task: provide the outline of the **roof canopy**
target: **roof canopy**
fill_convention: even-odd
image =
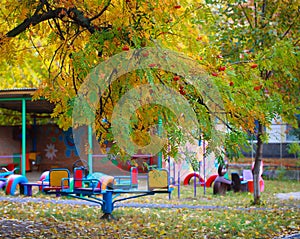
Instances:
[[[29,113],[52,113],[54,108],[54,104],[44,99],[34,100],[33,102],[32,97],[36,90],[37,89],[32,88],[22,88],[20,89],[10,89],[0,90],[0,108],[4,108],[17,111],[22,112],[22,105],[21,101],[22,99],[26,99],[26,112]]]

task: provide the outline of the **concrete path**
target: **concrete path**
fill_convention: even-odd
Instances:
[[[30,202],[41,203],[66,204],[71,205],[81,205],[96,206],[100,206],[100,204],[95,202],[96,203],[77,199],[61,199],[63,198],[55,199],[48,199],[28,197],[16,197],[0,196],[0,201],[8,201],[18,203],[26,203]],[[165,208],[174,209],[178,208],[195,209],[205,209],[210,210],[215,209],[228,210],[232,210],[234,209],[231,207],[223,206],[203,205],[199,205],[177,204],[154,204],[132,203],[122,203],[118,202],[115,204],[115,208],[123,207],[144,208]],[[268,210],[270,209],[253,207],[248,208],[238,207],[233,210]]]
[[[133,203],[122,203],[118,202],[115,204],[115,208],[123,207],[144,208],[164,208],[175,209],[179,208],[213,210],[211,209],[230,210],[237,210],[241,211],[254,210],[273,210],[272,208],[256,207],[238,207],[234,208],[225,206],[203,205],[199,205],[177,204],[155,204]],[[22,203],[32,202],[39,203],[49,203],[58,204],[79,205],[100,206],[99,203],[82,200],[78,199],[64,199],[60,198],[56,199],[48,199],[28,197],[22,197],[4,196],[0,196],[0,201],[6,201]],[[300,204],[296,206],[300,209]]]
[[[291,192],[289,193],[280,193],[276,194],[277,198],[284,200],[300,200],[300,192]]]

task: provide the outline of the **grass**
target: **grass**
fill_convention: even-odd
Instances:
[[[253,206],[251,202],[253,196],[249,193],[237,193],[229,192],[224,196],[213,196],[211,188],[207,188],[205,196],[202,188],[197,186],[197,194],[194,198],[193,186],[182,186],[181,198],[177,199],[176,188],[170,201],[167,195],[159,195],[144,197],[124,202],[167,204],[205,205],[220,206],[220,209],[192,209],[180,208],[174,209],[158,208],[154,209],[144,208],[115,208],[114,215],[117,220],[107,221],[100,219],[102,215],[101,209],[97,207],[43,203],[13,203],[9,201],[1,201],[0,215],[1,215],[0,237],[5,238],[273,238],[277,236],[291,234],[300,231],[299,202],[293,199],[282,201],[276,197],[276,193],[285,193],[295,191],[300,191],[300,183],[295,181],[265,181],[265,190],[261,196],[262,205]],[[4,221],[14,221],[21,228],[14,227],[8,231],[3,230]],[[50,197],[39,193],[33,196],[46,199]],[[1,196],[5,195],[1,191]],[[22,227],[22,223],[27,226]]]

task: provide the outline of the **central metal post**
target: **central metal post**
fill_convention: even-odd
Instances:
[[[90,175],[92,172],[93,174],[93,159],[92,155],[93,149],[92,131],[92,126],[90,125],[88,125],[88,141],[89,145],[88,160],[88,166]]]
[[[161,117],[159,117],[158,122],[158,136],[161,137],[162,135],[162,131],[163,129],[162,130],[162,126],[163,128],[162,123],[163,125]],[[162,151],[160,150],[158,154],[158,169],[161,169],[162,167]]]
[[[22,168],[21,172],[24,177],[26,174],[26,99],[24,98],[22,98],[22,153],[21,168]]]

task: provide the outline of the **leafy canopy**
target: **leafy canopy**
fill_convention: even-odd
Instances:
[[[82,1],[50,0],[31,1],[3,0],[3,9],[0,13],[0,29],[1,69],[3,79],[14,80],[23,85],[39,85],[36,97],[42,96],[55,103],[56,107],[52,116],[57,117],[59,126],[66,129],[71,126],[74,101],[80,87],[91,70],[100,63],[123,51],[145,47],[160,47],[180,52],[197,61],[212,78],[223,97],[224,106],[222,110],[224,117],[220,118],[229,130],[226,135],[226,149],[230,156],[240,157],[240,144],[246,143],[248,132],[255,133],[255,119],[267,127],[274,116],[279,115],[286,121],[292,124],[296,122],[294,116],[299,110],[299,37],[297,29],[299,29],[299,1],[275,1],[271,4],[266,1],[250,1],[246,4],[242,1],[206,1],[198,2],[182,0],[179,5],[178,1],[114,0],[96,0]],[[174,80],[177,75],[155,68],[151,68],[143,72],[131,72],[122,76],[109,87],[106,93],[101,96],[97,118],[96,131],[101,140],[111,139],[110,118],[116,102],[129,90],[146,83],[156,82],[173,88],[188,100],[196,113],[204,138],[214,144],[212,137],[212,115],[202,97],[184,78]],[[163,117],[166,129],[174,147],[175,152],[183,136],[171,112],[167,109],[149,105],[137,110],[136,116],[132,120],[132,139],[143,146],[149,142],[149,127],[158,123],[158,116]],[[107,119],[103,124],[102,119]]]

